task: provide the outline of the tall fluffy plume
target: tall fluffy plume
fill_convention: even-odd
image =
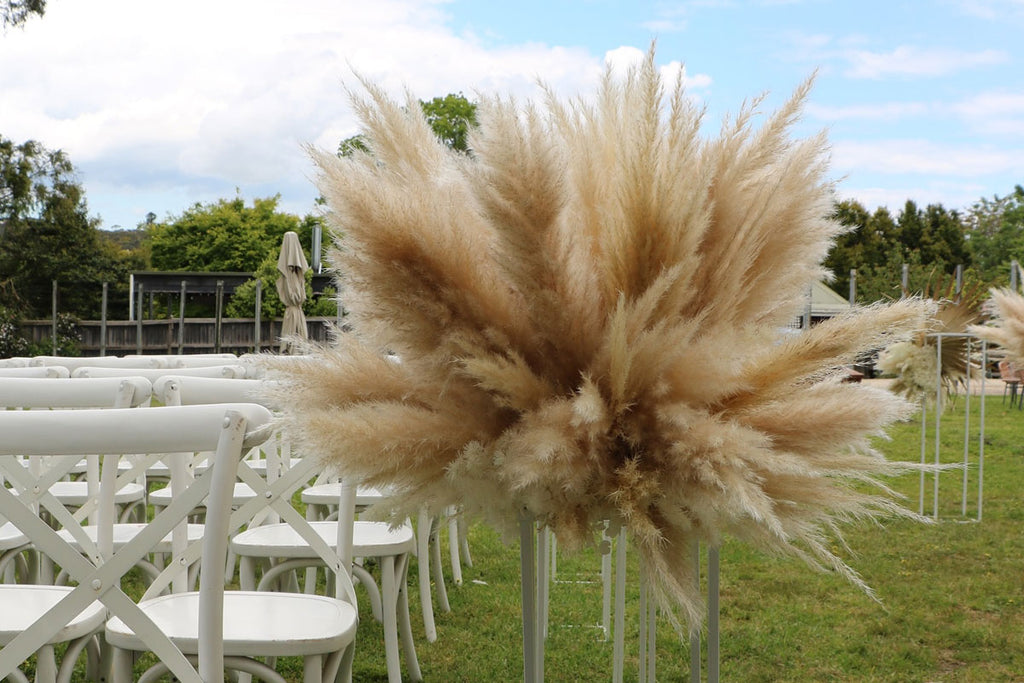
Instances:
[[[393,487],[392,512],[399,519],[425,505],[436,511],[453,504],[508,530],[524,508],[554,530],[563,548],[592,543],[603,519],[623,524],[664,596],[698,626],[703,608],[685,557],[691,540],[717,544],[729,533],[765,549],[793,554],[859,579],[831,550],[837,522],[899,511],[883,485],[866,494],[862,484],[895,469],[870,448],[869,439],[911,408],[891,393],[839,381],[837,369],[865,350],[881,347],[922,327],[929,307],[916,300],[869,308],[796,335],[778,334],[800,312],[809,282],[824,275],[820,264],[839,228],[828,219],[832,204],[824,138],[789,139],[809,85],[756,128],[757,101],[709,140],[700,135],[702,117],[676,81],[665,92],[652,52],[625,77],[606,75],[593,102],[562,103],[553,93],[532,106],[497,97],[482,100],[470,157],[447,150],[434,138],[413,98],[399,105],[370,83],[356,104],[370,151],[347,158],[315,154],[337,244],[332,255],[353,331],[340,334],[336,345],[279,366],[289,427],[306,449],[343,475]]]
[[[945,389],[947,395],[953,395],[966,386],[967,379],[980,371],[980,364],[971,357],[971,346],[966,335],[973,326],[981,320],[984,289],[976,284],[966,286],[957,291],[955,278],[940,277],[928,283],[921,295],[935,302],[936,309],[927,326],[919,330],[909,340],[894,342],[878,355],[877,365],[881,371],[895,375],[891,390],[911,400],[936,398],[938,385]]]
[[[991,298],[987,303],[988,312],[992,315],[988,325],[977,325],[970,328],[972,332],[991,343],[1000,347],[1006,358],[1020,366],[1024,366],[1024,297],[1009,289],[994,289],[990,292]]]

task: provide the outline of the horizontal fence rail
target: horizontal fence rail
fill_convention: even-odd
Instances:
[[[149,354],[205,353],[218,352],[244,353],[277,350],[280,344],[281,319],[263,320],[260,325],[258,349],[255,318],[184,318],[171,318],[136,321],[104,321],[84,320],[74,323],[81,339],[77,345],[83,356],[116,355],[140,353]],[[309,340],[323,343],[328,342],[338,322],[336,317],[310,317],[306,319]],[[52,320],[28,320],[18,323],[19,332],[31,342],[44,342],[52,338]]]

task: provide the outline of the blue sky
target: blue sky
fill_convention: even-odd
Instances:
[[[838,196],[899,211],[907,199],[963,210],[980,198],[1007,194],[1024,179],[1024,0],[853,1],[849,0],[704,0],[676,1],[563,0],[500,2],[477,0],[298,0],[292,4],[262,0],[182,0],[169,4],[130,0],[50,0],[46,17],[0,35],[0,135],[19,142],[30,138],[66,151],[78,168],[92,213],[107,227],[134,227],[151,211],[160,219],[179,214],[191,204],[241,195],[247,199],[281,194],[282,209],[301,215],[314,211],[315,190],[305,144],[331,148],[357,129],[342,85],[354,83],[353,69],[400,96],[405,86],[423,100],[450,92],[502,92],[531,97],[539,77],[566,96],[590,93],[606,62],[629,62],[657,39],[657,58],[668,74],[685,67],[689,94],[707,106],[706,132],[712,136],[725,115],[736,112],[746,99],[769,92],[763,109],[771,111],[814,71],[818,75],[797,134],[828,130]]]

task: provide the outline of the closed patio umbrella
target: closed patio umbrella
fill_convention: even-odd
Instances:
[[[301,307],[306,298],[305,287],[305,273],[309,267],[296,233],[290,231],[285,233],[277,265],[280,274],[276,283],[278,294],[285,308],[281,334],[281,353],[288,353],[295,349],[290,339],[297,337],[304,339],[308,337],[305,316]]]

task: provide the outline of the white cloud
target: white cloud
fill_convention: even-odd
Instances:
[[[712,80],[710,76],[703,74],[689,76],[683,63],[678,61],[672,61],[659,67],[660,75],[666,84],[674,84],[677,78],[681,76],[684,87],[691,89],[705,88],[711,85]],[[630,46],[621,46],[605,53],[605,63],[611,66],[613,72],[623,74],[631,67],[640,63],[645,58],[646,53],[638,48]]]
[[[978,184],[963,184],[952,186],[941,184],[934,186],[925,183],[918,185],[910,185],[898,187],[864,186],[858,187],[841,184],[836,197],[841,200],[854,199],[871,211],[880,208],[887,208],[893,216],[901,212],[907,201],[912,199],[919,208],[932,204],[940,204],[948,210],[966,210],[985,194],[985,186]]]
[[[538,77],[567,95],[590,89],[602,71],[601,58],[583,49],[526,44],[487,50],[471,35],[457,35],[445,24],[444,3],[433,0],[378,0],[362,3],[313,0],[290,6],[268,0],[183,0],[171,4],[141,3],[134,0],[97,0],[91,3],[61,2],[48,6],[46,16],[0,38],[0,132],[13,140],[37,139],[48,147],[64,149],[75,164],[87,171],[87,186],[151,197],[156,188],[174,188],[198,197],[239,186],[246,196],[251,186],[289,188],[306,184],[309,202],[316,193],[306,178],[312,171],[302,146],[311,142],[331,149],[356,129],[342,84],[356,85],[353,70],[402,98],[405,86],[424,99],[452,92],[502,91],[524,96],[535,93]],[[108,223],[133,224],[144,217],[144,210],[133,216],[106,216]],[[159,215],[184,207],[149,207]]]
[[[949,145],[923,140],[889,140],[856,142],[845,140],[832,143],[833,166],[840,173],[867,172],[886,174],[932,174],[955,178],[967,178],[1005,172],[1024,174],[1024,150],[1004,148]]]
[[[882,103],[844,105],[834,106],[809,103],[805,109],[808,116],[829,121],[858,120],[874,120],[891,121],[901,118],[926,114],[932,109],[931,105],[919,102],[880,102]]]
[[[889,52],[875,52],[864,50],[853,50],[846,53],[845,58],[850,64],[845,73],[850,78],[876,79],[892,76],[942,76],[955,72],[980,66],[1007,62],[1009,58],[1005,52],[991,49],[979,51],[970,51],[940,48],[920,48],[913,46],[900,46]]]
[[[963,119],[968,126],[989,136],[1003,136],[1019,138],[1024,135],[1024,95],[1016,92],[994,91],[982,93],[953,105],[952,111]]]

